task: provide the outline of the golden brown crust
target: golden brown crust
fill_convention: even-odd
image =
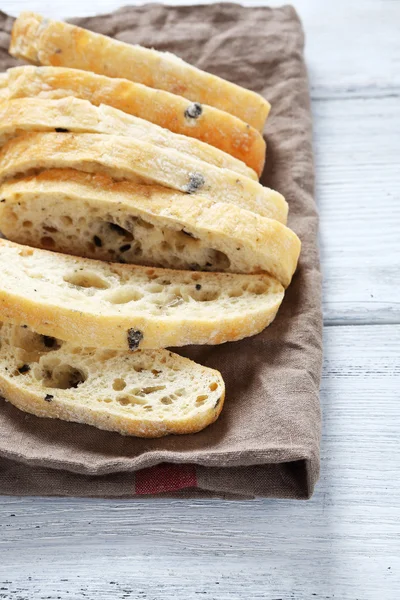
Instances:
[[[42,241],[42,235],[49,236],[32,227],[23,228],[24,218],[36,224],[38,220],[48,224],[49,215],[53,215],[57,229],[62,221],[61,214],[70,215],[71,222],[79,220],[79,209],[69,208],[69,204],[76,206],[85,202],[88,227],[94,214],[107,216],[118,215],[117,223],[129,223],[133,214],[156,227],[188,231],[201,243],[228,256],[230,267],[214,269],[240,273],[267,272],[287,286],[296,268],[300,250],[300,241],[293,232],[282,224],[234,206],[171,190],[160,186],[150,185],[145,186],[127,181],[117,182],[103,174],[89,174],[70,169],[46,171],[39,175],[5,183],[0,192],[4,202],[0,204],[0,230],[13,241],[39,247],[49,248]],[[102,249],[93,245],[92,253],[86,242],[80,246],[75,242],[60,247],[58,234],[53,233],[51,239],[55,242],[51,248],[63,252],[107,260],[113,259],[101,254]],[[177,266],[167,263],[160,263],[164,267]],[[184,243],[189,239],[184,235]],[[24,239],[24,233],[30,236]],[[141,262],[136,260],[126,262]]]
[[[201,108],[201,114],[195,118],[186,116],[193,104],[183,97],[161,90],[157,90],[124,79],[112,78],[76,69],[53,67],[37,67],[25,66],[9,69],[2,83],[2,96],[12,98],[32,97],[45,98],[58,98],[70,96],[88,100],[95,105],[105,104],[158,125],[175,133],[195,138],[219,149],[245,163],[260,176],[264,167],[266,146],[264,139],[257,130],[230,114],[205,104]]]
[[[0,390],[3,397],[9,402],[21,410],[39,417],[52,418],[81,423],[93,426],[99,429],[121,433],[119,434],[145,438],[156,438],[171,434],[190,434],[199,432],[217,420],[223,408],[225,397],[225,392],[221,395],[221,400],[215,408],[194,418],[187,418],[179,422],[165,418],[162,423],[145,423],[140,419],[131,419],[129,423],[122,416],[113,414],[108,415],[106,420],[99,409],[93,409],[90,413],[86,413],[81,419],[71,418],[71,414],[67,407],[58,402],[44,403],[42,397],[29,390],[21,390],[16,380],[11,381],[4,378],[0,370]]]
[[[4,180],[22,174],[28,174],[33,171],[56,168],[72,168],[87,172],[100,172],[105,173],[118,180],[126,179],[148,183],[155,183],[193,195],[198,195],[222,202],[231,203],[269,218],[275,219],[285,224],[287,219],[288,207],[287,203],[282,195],[244,176],[226,169],[219,168],[176,151],[157,147],[151,144],[121,136],[93,134],[51,133],[33,133],[22,135],[9,141],[0,151],[0,179]]]
[[[0,323],[2,345],[0,349],[0,395],[19,409],[39,417],[54,418],[91,425],[101,429],[138,437],[153,438],[173,434],[186,434],[200,431],[217,419],[223,407],[225,395],[225,386],[221,374],[217,371],[197,364],[190,360],[165,350],[139,351],[133,353],[115,352],[82,348],[57,340],[55,349],[45,348],[45,352],[35,351],[26,343],[27,339],[41,339],[33,332],[19,326]],[[79,385],[57,387],[56,381],[50,387],[42,380],[43,365],[50,365],[54,363],[78,369],[88,380]],[[147,396],[145,402],[136,406],[133,404],[127,408],[119,401],[124,394],[133,401],[141,399],[122,392],[116,392],[112,383],[116,381],[135,386],[140,394],[141,385],[154,381],[156,397]],[[184,398],[174,397],[174,393],[178,387],[184,388]],[[169,376],[172,370],[177,377],[176,383],[171,383]],[[141,407],[150,401],[150,412]],[[198,394],[204,394],[201,403],[197,402]],[[21,343],[21,330],[27,338]],[[167,405],[163,402],[162,395],[166,393]],[[168,398],[173,393],[173,399]]]
[[[223,273],[197,273],[109,263],[87,259],[83,259],[19,245],[0,239],[0,319],[11,323],[25,323],[36,332],[85,346],[127,350],[130,346],[130,331],[142,333],[134,349],[161,348],[197,344],[219,344],[229,341],[235,341],[258,333],[271,323],[275,317],[283,298],[284,290],[280,283],[267,275],[239,275]],[[208,318],[191,312],[184,313],[184,305],[179,304],[168,314],[132,308],[125,310],[126,305],[89,299],[81,293],[75,296],[72,303],[65,293],[65,275],[83,270],[104,277],[117,277],[120,282],[137,281],[137,277],[166,278],[178,285],[187,278],[193,278],[193,288],[197,282],[204,289],[209,281],[224,293],[229,283],[245,290],[250,286],[261,286],[261,291],[254,291],[253,304],[250,309],[250,295],[245,302],[246,306],[239,310],[224,303],[224,309],[214,310]],[[33,279],[25,265],[24,257],[32,257],[39,271],[39,277]],[[120,290],[121,282],[113,289]],[[13,271],[9,270],[9,264],[13,264]]]
[[[146,121],[105,105],[95,106],[88,101],[70,97],[58,99],[21,98],[0,102],[0,145],[22,133],[41,132],[67,131],[77,133],[91,133],[119,135],[153,144],[157,147],[176,150],[189,156],[221,168],[226,168],[250,178],[257,180],[257,174],[242,162],[222,151],[198,140],[174,133]]]
[[[38,64],[71,67],[106,75],[110,77],[120,77],[155,88],[178,94],[193,101],[211,105],[234,115],[258,130],[262,131],[271,106],[262,96],[192,66],[173,55],[122,42],[66,23],[48,20],[34,13],[26,12],[21,14],[14,23],[9,51],[13,55]]]

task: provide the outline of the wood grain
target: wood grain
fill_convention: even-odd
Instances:
[[[398,443],[399,403],[400,288],[399,183],[400,69],[400,0],[341,0],[331,3],[314,0],[292,1],[302,17],[307,36],[306,52],[313,103],[317,177],[317,195],[321,216],[321,251],[324,272],[325,362],[321,396],[324,418],[321,479],[313,499],[307,503],[260,500],[249,502],[143,500],[121,501],[2,498],[0,508],[0,600],[76,599],[117,600],[124,598],[192,600],[198,598],[218,600],[255,599],[276,600],[399,600],[400,578]],[[20,10],[34,10],[56,18],[106,12],[123,4],[120,0],[76,1],[63,4],[38,0],[3,0],[2,10],[16,15]],[[265,2],[243,2],[260,6]]]
[[[119,501],[11,498],[2,499],[0,510],[0,597],[4,600],[60,599],[88,597],[115,600],[124,598],[163,599],[211,598],[216,600],[242,598],[296,600],[328,599],[353,600],[397,600],[400,562],[399,545],[400,488],[397,457],[399,362],[400,326],[330,327],[325,330],[326,352],[321,396],[324,415],[322,474],[315,496],[308,502],[270,501],[259,500],[251,502],[145,500]]]
[[[324,314],[326,324],[355,323],[359,324],[375,322],[386,323],[400,322],[400,182],[399,173],[400,135],[394,135],[394,125],[400,123],[400,99],[390,98],[340,99],[329,101],[313,101],[315,136],[317,185],[317,197],[320,213],[320,230],[321,254],[324,277]]]

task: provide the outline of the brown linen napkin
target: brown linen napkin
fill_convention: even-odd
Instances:
[[[152,494],[204,497],[276,497],[305,498],[311,496],[319,471],[320,412],[318,395],[322,352],[321,286],[317,242],[317,212],[313,197],[313,167],[310,108],[306,70],[303,60],[303,32],[294,8],[245,8],[230,3],[206,6],[170,7],[155,5],[123,8],[112,14],[76,20],[77,24],[124,41],[173,52],[195,65],[260,93],[272,103],[272,109],[266,128],[268,147],[266,168],[261,182],[284,193],[290,207],[289,224],[301,238],[303,246],[299,267],[275,322],[261,334],[249,339],[216,347],[195,347],[180,349],[181,353],[222,372],[227,386],[226,404],[219,421],[198,434],[147,440],[124,437],[87,426],[37,418],[23,413],[4,401],[0,401],[0,494],[65,495],[123,497]],[[17,62],[6,54],[13,19],[0,13],[0,69],[4,70]]]

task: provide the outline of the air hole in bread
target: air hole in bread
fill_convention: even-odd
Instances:
[[[55,243],[54,239],[50,236],[43,236],[40,241],[41,246],[46,249],[50,249],[55,247]]]
[[[112,384],[113,389],[117,391],[121,391],[126,387],[126,383],[124,379],[120,378],[118,378],[113,381],[113,386]]]
[[[151,270],[146,271],[146,276],[151,280],[157,279],[159,277],[158,275],[154,270],[150,269]]]
[[[139,398],[135,396],[128,396],[124,395],[126,396],[121,396],[117,397],[117,401],[121,406],[125,406],[144,405],[146,402],[146,400]]]
[[[43,225],[43,230],[49,233],[55,233],[59,230],[55,227],[47,225]]]
[[[23,220],[22,226],[25,228],[31,228],[33,225],[32,221],[26,220],[24,222]]]
[[[197,301],[202,302],[211,301],[216,300],[219,296],[219,292],[218,290],[214,290],[208,289],[207,288],[203,286],[200,290],[195,289],[190,291],[190,296]]]
[[[147,291],[149,291],[151,293],[159,293],[163,291],[163,286],[159,284],[155,283],[153,283],[147,286]]]
[[[103,360],[108,360],[116,357],[119,351],[107,349],[102,351],[102,356]]]
[[[232,298],[238,297],[242,296],[243,293],[243,289],[239,288],[235,289],[233,289],[228,292],[229,297]]]
[[[208,395],[199,395],[196,400],[196,405],[203,405],[206,401],[208,399]]]
[[[211,391],[215,391],[218,387],[217,383],[214,382],[209,385],[210,392]]]
[[[159,285],[167,286],[171,285],[172,281],[167,279],[161,278],[157,280],[157,283],[161,284]]]
[[[206,265],[209,269],[220,271],[228,270],[231,266],[231,262],[226,254],[217,250],[210,249],[209,254],[209,259]]]
[[[137,392],[137,396],[142,396],[150,394],[155,392],[164,390],[166,386],[160,385],[162,386],[156,386],[148,387],[144,388]]]
[[[115,234],[115,236],[117,236],[120,242],[121,241],[128,242],[133,241],[134,237],[132,233],[126,229],[117,224],[110,222],[108,222],[108,226],[109,230]]]
[[[25,363],[35,362],[39,360],[40,356],[47,354],[60,348],[63,343],[50,336],[44,336],[34,332],[25,327],[21,326],[22,327],[14,328],[10,340],[13,346],[19,349],[18,357]]]
[[[110,287],[110,283],[96,273],[88,270],[77,271],[67,274],[63,278],[65,282],[73,285],[78,287],[87,288],[106,289]]]
[[[126,286],[126,287],[115,290],[110,293],[104,298],[109,302],[113,304],[125,304],[132,301],[137,301],[144,297],[142,293],[133,287]]]
[[[60,361],[54,361],[50,359],[40,361],[41,373],[38,378],[42,378],[42,382],[45,387],[61,389],[67,389],[76,388],[86,381],[87,377],[81,369],[68,364],[60,363],[62,364],[56,364]]]
[[[257,283],[253,283],[248,286],[248,291],[253,294],[258,295],[264,294],[267,290],[267,288],[265,284],[261,282],[255,282]]]
[[[61,217],[61,221],[64,226],[68,226],[72,225],[73,221],[72,218],[66,215],[65,215]]]
[[[144,228],[149,230],[154,228],[154,225],[144,220],[140,217],[138,217],[136,221],[137,221],[137,225]]]
[[[173,401],[170,397],[164,397],[159,401],[163,404],[166,405],[170,405],[174,402]]]

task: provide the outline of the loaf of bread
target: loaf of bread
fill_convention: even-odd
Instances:
[[[153,185],[143,185],[127,181],[117,182],[102,174],[87,174],[73,169],[45,171],[38,175],[7,182],[0,188],[0,229],[7,238],[19,243],[102,260],[183,269],[245,273],[268,272],[287,287],[296,268],[301,243],[297,236],[283,224],[237,207]]]
[[[260,176],[264,167],[266,146],[264,139],[257,130],[230,114],[205,104],[193,103],[182,97],[161,90],[157,90],[124,79],[112,78],[81,70],[58,67],[41,67],[23,66],[13,68],[0,75],[0,99],[12,99],[28,97],[44,99],[54,99],[66,97],[74,97],[87,100],[97,106],[104,104],[158,125],[175,133],[198,139],[229,154],[243,162]]]
[[[221,168],[226,168],[253,179],[258,180],[255,172],[240,161],[220,150],[193,138],[175,134],[158,126],[105,105],[95,106],[86,100],[77,99],[72,97],[57,99],[24,98],[0,102],[0,146],[10,139],[24,133],[45,131],[50,132],[58,131],[63,132],[113,134],[143,141],[165,149],[173,149],[191,157]]]
[[[34,171],[55,168],[72,168],[87,172],[103,172],[118,180],[126,179],[146,183],[155,183],[193,195],[198,194],[214,201],[230,203],[286,224],[288,207],[284,197],[277,192],[261,185],[256,181],[227,169],[222,169],[186,155],[172,149],[164,149],[142,141],[121,136],[97,134],[47,133],[32,133],[22,135],[7,142],[0,151],[0,181]]]
[[[0,324],[0,395],[21,410],[42,417],[57,418],[91,425],[102,429],[140,437],[158,437],[170,434],[183,434],[197,432],[216,420],[223,406],[225,391],[223,380],[219,372],[202,366],[166,350],[147,350],[131,352],[84,348],[47,336],[39,335],[24,325]]]
[[[237,340],[260,332],[273,320],[282,301],[284,290],[280,283],[268,275],[245,275],[180,271],[101,262],[23,246],[0,239],[0,320],[29,326],[36,332],[76,343],[81,346],[129,350],[161,348],[194,344],[216,344]]]
[[[269,103],[260,95],[198,69],[172,54],[125,43],[66,23],[48,20],[32,12],[22,12],[14,23],[9,51],[11,55],[36,64],[76,68],[113,77],[123,78],[182,96],[194,102],[203,103],[216,107],[236,116],[262,132],[270,107]]]

